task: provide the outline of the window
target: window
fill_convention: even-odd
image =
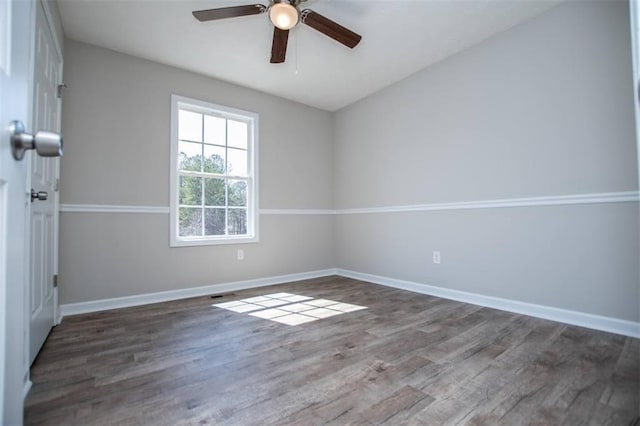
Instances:
[[[257,241],[257,198],[256,165],[258,114],[233,109],[179,96],[172,94],[171,128],[171,246],[219,244]]]

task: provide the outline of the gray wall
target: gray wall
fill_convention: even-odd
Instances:
[[[260,117],[259,152],[259,196],[261,209],[327,209],[332,205],[332,127],[329,113],[237,86],[159,64],[73,41],[65,40],[65,81],[68,85],[63,104],[63,133],[65,137],[65,153],[61,165],[61,203],[66,204],[90,204],[156,206],[169,206],[169,149],[170,95],[174,93],[258,113]],[[169,248],[169,218],[167,214],[91,213],[62,213],[60,223],[60,292],[61,304],[140,294],[324,269],[335,266],[332,247],[333,218],[329,216],[260,215],[260,243],[220,246]],[[237,248],[245,249],[245,261],[236,261]]]
[[[625,2],[570,2],[431,67],[334,114],[335,207],[339,209],[638,190],[628,7]],[[638,262],[638,203],[625,203],[337,216],[334,240],[339,268],[454,289],[636,321],[640,320]],[[441,250],[442,265],[432,264],[432,250]]]

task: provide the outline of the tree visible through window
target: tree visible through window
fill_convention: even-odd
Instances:
[[[253,187],[254,183],[253,168],[253,149],[256,117],[251,115],[246,116],[211,105],[204,107],[201,102],[194,104],[174,99],[177,117],[172,117],[174,121],[174,152],[176,156],[175,160],[174,175],[176,187],[171,197],[175,202],[171,209],[176,218],[175,241],[228,240],[237,237],[254,238],[253,222],[254,216]]]

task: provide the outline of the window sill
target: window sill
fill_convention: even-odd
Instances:
[[[225,245],[236,244],[255,243],[259,242],[258,236],[252,236],[240,237],[234,236],[234,237],[210,239],[198,238],[191,239],[185,238],[171,238],[170,247],[188,247],[205,246]]]

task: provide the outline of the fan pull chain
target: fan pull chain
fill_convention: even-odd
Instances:
[[[296,32],[295,37],[295,68],[294,75],[298,75],[299,74],[298,65],[298,55],[299,57],[298,40],[299,36],[298,32]]]

